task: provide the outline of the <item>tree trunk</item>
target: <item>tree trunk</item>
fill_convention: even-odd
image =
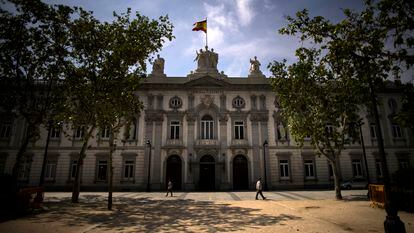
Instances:
[[[91,128],[84,139],[84,141],[80,152],[79,155],[77,163],[77,168],[75,178],[73,185],[72,197],[71,199],[72,203],[77,203],[79,202],[80,186],[80,173],[82,169],[83,165],[83,161],[85,157],[85,153],[87,149],[88,143],[93,131],[94,131],[95,127],[91,127]]]
[[[109,146],[110,148],[108,162],[109,173],[108,192],[108,210],[112,210],[112,199],[113,173],[112,158],[114,150],[115,151],[114,138],[114,133],[112,128],[111,130],[109,140]]]
[[[339,171],[339,159],[338,157],[334,155],[334,159],[335,160],[331,161],[333,171],[334,179],[335,192],[335,196],[337,200],[341,200],[343,199],[341,193],[341,187],[340,185],[341,175]]]

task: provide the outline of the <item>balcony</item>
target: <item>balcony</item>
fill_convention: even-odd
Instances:
[[[198,148],[219,148],[220,146],[220,142],[216,139],[199,139],[195,141],[195,147]]]
[[[164,148],[182,148],[183,146],[183,141],[180,139],[167,139],[165,144]]]
[[[231,143],[230,148],[248,148],[250,147],[249,143],[247,139],[232,139]]]

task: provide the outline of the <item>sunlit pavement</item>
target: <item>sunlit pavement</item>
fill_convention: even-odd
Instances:
[[[200,201],[241,201],[254,200],[256,192],[254,191],[245,191],[243,192],[173,192],[173,199]],[[330,191],[264,191],[263,193],[266,198],[270,200],[316,200],[333,199],[335,196],[334,191],[328,190]],[[166,192],[114,192],[113,195],[115,199],[119,197],[126,198],[147,198],[155,200],[162,200],[166,199]],[[366,199],[367,194],[367,190],[343,190],[342,193],[345,199]],[[64,199],[71,197],[71,192],[45,192],[45,201],[56,201],[63,198]],[[96,196],[96,198],[106,198],[108,194],[105,192],[80,192],[80,198],[87,197]],[[168,198],[172,198],[169,195]]]
[[[114,202],[112,211],[107,211],[107,192],[82,192],[80,196],[80,203],[74,204],[70,202],[71,192],[45,192],[45,201],[43,210],[38,213],[0,223],[0,232],[21,233],[65,233],[74,232],[78,233],[123,232],[274,232],[282,233],[293,232],[333,232],[337,233],[362,232],[383,232],[383,222],[385,218],[385,210],[370,207],[370,202],[366,199],[367,190],[348,190],[342,192],[345,200],[341,201],[334,200],[334,191],[265,191],[266,200],[255,200],[255,192],[176,192],[173,197],[166,197],[164,192],[114,192],[113,197]],[[400,211],[400,216],[405,225],[408,232],[414,232],[414,214]]]

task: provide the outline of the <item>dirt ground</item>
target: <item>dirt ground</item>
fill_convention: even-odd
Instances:
[[[87,201],[77,204],[72,204],[67,200],[45,202],[43,211],[25,217],[0,223],[0,233],[38,233],[101,232],[276,232],[280,233],[287,232],[333,232],[337,233],[344,232],[383,232],[383,222],[385,218],[385,210],[370,207],[370,202],[365,200],[350,200],[346,201],[326,200],[277,200],[203,201],[187,199],[169,198],[159,200],[146,197],[132,199],[124,197],[115,198],[113,211],[106,210],[106,201]],[[408,233],[414,233],[414,213],[399,212],[399,215],[404,223]]]

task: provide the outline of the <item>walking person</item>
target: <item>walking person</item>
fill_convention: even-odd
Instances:
[[[258,200],[258,196],[260,193],[260,195],[263,199],[263,200],[267,199],[263,196],[262,191],[263,186],[261,180],[261,179],[260,177],[256,183],[256,200]]]
[[[166,196],[167,197],[169,193],[171,193],[171,197],[173,197],[173,191],[172,193],[173,185],[173,184],[171,180],[169,179],[167,187],[167,191]]]

